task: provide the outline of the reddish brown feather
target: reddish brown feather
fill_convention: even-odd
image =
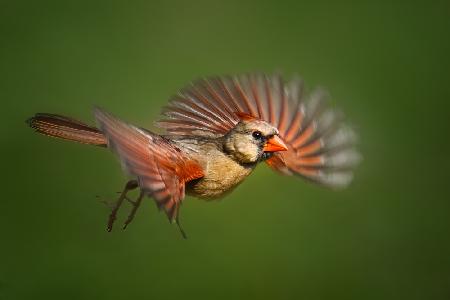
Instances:
[[[279,130],[280,134],[284,136],[286,132],[286,128],[288,120],[288,102],[287,98],[281,78],[277,78],[280,82],[281,106],[279,119],[278,126],[277,126]]]
[[[203,127],[213,129],[211,130],[219,131],[226,130],[226,127],[223,126],[223,123],[221,123],[215,120],[210,119],[204,120],[202,118],[195,114],[182,108],[175,107],[171,109],[170,113],[166,114],[171,117],[177,117],[173,115],[178,115],[178,117],[182,119],[187,123],[194,122],[194,125],[196,122],[202,124]]]
[[[239,118],[240,120],[247,121],[252,121],[258,119],[258,118],[250,114],[242,112],[237,112],[235,113]]]
[[[257,113],[254,109],[252,105],[251,105],[248,97],[244,92],[239,81],[235,79],[233,81],[234,86],[238,92],[240,96],[247,108],[245,112],[247,112],[251,115],[257,115]]]
[[[256,84],[254,76],[251,76],[250,79],[251,88],[256,104],[258,111],[258,115],[261,119],[265,119],[265,114],[262,106],[262,102],[261,96],[258,91],[257,82]]]
[[[272,157],[266,160],[267,165],[273,169],[274,170],[284,175],[290,175],[293,173],[289,171],[289,170],[284,159],[284,155],[281,153],[275,153]]]
[[[208,81],[205,81],[207,90],[214,98],[219,103],[220,103],[226,112],[225,116],[228,120],[229,123],[232,123],[236,121],[236,119],[232,117],[234,110],[229,106],[227,101],[221,96],[217,90],[213,88],[211,84],[212,84],[210,80],[206,80]]]
[[[208,136],[214,135],[218,136],[226,134],[231,129],[241,120],[248,121],[258,119],[263,120],[277,127],[283,140],[288,144],[289,150],[283,153],[279,153],[267,160],[267,164],[274,169],[284,174],[290,174],[294,173],[314,180],[331,182],[333,178],[318,172],[326,168],[317,154],[326,155],[332,154],[324,142],[342,123],[325,123],[320,119],[324,114],[324,98],[326,94],[321,91],[317,91],[308,96],[309,102],[305,103],[301,79],[294,79],[286,85],[279,75],[269,76],[258,74],[247,74],[239,76],[206,78],[185,88],[182,93],[170,103],[166,110],[171,118],[160,121],[159,125],[170,133],[184,135],[194,134]],[[181,103],[190,107],[190,118],[176,115]]]
[[[320,156],[306,157],[300,157],[297,161],[298,164],[302,166],[318,166],[323,164],[323,156],[322,156],[318,155]]]
[[[275,123],[275,114],[273,106],[272,94],[272,90],[270,89],[268,80],[266,76],[264,78],[264,84],[266,95],[268,102],[269,116],[269,120],[267,121],[273,125],[277,125]]]
[[[304,118],[304,114],[303,113],[300,109],[300,107],[298,107],[294,116],[293,120],[292,120],[288,130],[287,131],[285,135],[285,139],[289,142],[291,142],[293,137],[298,134],[302,127],[302,123]]]
[[[203,98],[205,102],[208,107],[212,107],[215,113],[219,120],[223,123],[229,121],[227,114],[227,107],[223,105],[223,101],[217,101],[217,93],[216,95],[212,95],[208,89],[208,81],[206,80],[201,80],[193,89],[198,92],[199,96]]]
[[[314,123],[312,123],[302,132],[297,136],[294,140],[290,141],[291,145],[295,148],[297,148],[301,146],[309,140],[315,132],[315,127]]]
[[[158,135],[140,130],[133,126],[127,124],[107,113],[97,108],[96,113],[96,117],[101,129],[107,137],[109,145],[117,154],[123,163],[128,172],[137,177],[141,188],[149,195],[154,197],[157,202],[159,207],[163,207],[170,220],[174,220],[177,216],[178,209],[177,208],[184,197],[184,187],[186,182],[203,176],[203,170],[197,163],[186,156],[168,141]]]
[[[223,117],[222,119],[223,113],[207,98],[194,86],[190,91],[186,92],[191,95],[196,99],[200,100],[212,113],[211,116],[217,121],[218,127],[221,127],[220,123],[222,123],[222,129],[223,129],[227,128],[223,126]]]
[[[227,85],[226,81],[230,81],[232,80],[228,78],[224,78],[220,79],[221,78],[217,79],[218,83],[222,89],[226,94],[229,97],[226,100],[230,101],[234,107],[232,110],[233,111],[245,111],[240,106],[238,103],[238,102],[233,94]]]
[[[296,152],[298,156],[304,156],[312,154],[316,152],[322,148],[322,143],[320,139],[313,142],[298,149]]]
[[[71,118],[55,114],[39,113],[27,120],[27,123],[39,133],[49,136],[63,139],[77,142],[85,144],[89,144],[104,147],[106,146],[106,138],[98,129]]]
[[[319,175],[320,171],[319,169],[311,167],[293,167],[292,169],[297,173],[303,176],[309,177],[312,179],[313,179]]]

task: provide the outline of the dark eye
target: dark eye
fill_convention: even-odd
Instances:
[[[254,131],[252,134],[252,136],[256,139],[261,139],[262,137],[262,133],[259,131]]]

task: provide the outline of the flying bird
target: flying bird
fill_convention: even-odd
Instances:
[[[111,231],[118,211],[125,200],[133,205],[132,210],[124,224],[124,228],[132,221],[143,198],[147,196],[155,200],[158,208],[166,213],[170,221],[178,224],[182,234],[186,236],[179,223],[180,206],[186,194],[203,199],[214,199],[222,197],[230,192],[249,176],[260,162],[265,162],[270,168],[284,175],[294,175],[325,186],[338,189],[346,187],[352,181],[354,168],[360,160],[360,154],[355,148],[356,134],[344,121],[343,115],[327,103],[327,93],[320,88],[308,93],[304,92],[303,81],[296,77],[286,83],[280,75],[244,74],[235,76],[209,77],[191,83],[179,91],[162,111],[162,118],[155,124],[166,132],[159,134],[124,121],[100,108],[94,108],[94,114],[98,127],[91,126],[71,118],[55,114],[38,113],[26,121],[38,133],[67,140],[108,148],[118,156],[123,168],[133,179],[128,182],[113,207],[108,221],[107,230]],[[132,201],[126,194],[133,189],[139,189],[139,196]]]

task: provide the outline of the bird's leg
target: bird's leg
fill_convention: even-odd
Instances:
[[[143,197],[144,197],[144,193],[141,189],[141,191],[137,199],[134,201],[130,200],[127,196],[126,198],[133,206],[133,208],[124,224],[123,229],[127,229],[126,228],[130,222],[131,223],[134,218],[136,212],[139,207]]]
[[[130,191],[137,188],[139,186],[137,181],[135,180],[131,180],[126,183],[124,189],[115,203],[110,214],[107,227],[107,231],[110,232],[116,219],[117,213],[122,204],[125,199],[128,199],[126,195]]]

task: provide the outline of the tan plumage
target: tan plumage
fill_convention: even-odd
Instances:
[[[126,223],[131,221],[142,197],[146,195],[154,198],[159,208],[166,212],[170,220],[178,220],[179,206],[186,193],[200,198],[211,199],[220,197],[231,191],[249,175],[259,162],[266,161],[271,168],[285,175],[297,175],[318,183],[336,188],[342,188],[349,184],[353,175],[353,168],[361,157],[354,149],[355,135],[351,129],[343,124],[341,115],[326,106],[326,94],[322,91],[315,91],[308,96],[304,95],[301,81],[297,78],[286,84],[279,75],[250,74],[232,77],[216,77],[199,80],[180,91],[163,110],[164,118],[158,121],[157,125],[166,131],[167,135],[159,135],[124,122],[100,109],[94,109],[99,129],[69,118],[50,114],[37,114],[28,121],[31,127],[44,134],[74,141],[101,146],[107,146],[119,157],[123,167],[136,181],[129,183],[110,218],[110,231],[117,210],[129,189],[139,187],[142,195],[135,204],[135,208]]]

